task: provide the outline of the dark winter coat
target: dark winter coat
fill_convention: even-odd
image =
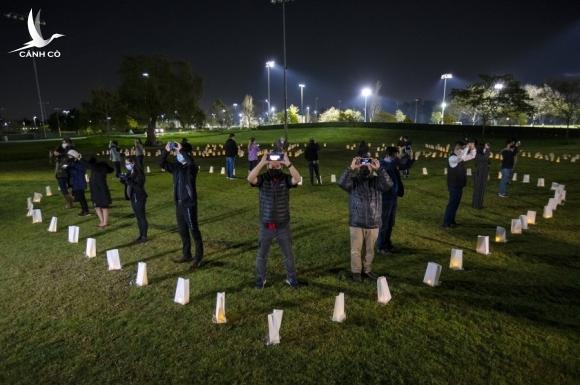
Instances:
[[[85,190],[87,185],[86,180],[86,166],[84,162],[80,161],[72,161],[67,168],[70,179],[70,183],[73,191],[78,191]]]
[[[224,147],[226,153],[226,157],[236,157],[238,153],[238,147],[236,141],[232,138],[230,138],[225,142]]]
[[[91,198],[95,207],[100,208],[108,208],[112,201],[110,191],[107,182],[107,174],[111,173],[115,170],[105,162],[100,161],[96,162],[90,162],[86,164],[91,171],[90,186]]]
[[[193,207],[197,205],[196,179],[198,172],[198,166],[192,158],[187,157],[187,164],[183,164],[177,161],[173,162],[169,162],[167,159],[169,153],[163,149],[160,166],[167,171],[172,173],[173,177],[173,194],[175,204],[181,207]]]
[[[310,162],[313,161],[317,161],[320,159],[318,158],[319,144],[317,143],[308,143],[305,150],[305,159]]]
[[[259,197],[260,209],[260,219],[262,224],[272,224],[283,225],[290,222],[289,191],[290,188],[296,187],[292,182],[292,176],[283,172],[277,173],[272,171],[268,171],[258,176],[256,184],[251,186],[259,187],[260,191]]]

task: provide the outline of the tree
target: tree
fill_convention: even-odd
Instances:
[[[563,119],[566,124],[568,130],[570,125],[580,113],[580,77],[575,77],[575,78],[563,80],[553,80],[548,82],[548,88],[545,89],[548,108],[552,114]]]
[[[251,95],[245,95],[245,96],[242,103],[242,126],[250,128],[249,127],[251,126],[254,115],[254,108],[253,99]]]
[[[361,112],[359,111],[354,110],[350,109],[345,109],[347,110],[340,111],[339,117],[339,121],[350,122],[359,122],[363,120],[363,118]]]
[[[527,94],[530,99],[529,104],[533,106],[535,110],[532,117],[532,123],[536,121],[543,123],[543,117],[550,112],[549,109],[547,94],[551,91],[548,85],[538,86],[530,84],[525,84],[524,88]]]
[[[332,107],[320,114],[319,118],[319,122],[336,122],[340,120],[340,110],[335,108],[336,107]]]
[[[395,113],[395,118],[398,123],[401,123],[405,121],[406,117],[406,115],[399,109],[397,109]]]
[[[370,122],[374,122],[375,121],[374,116],[381,111],[381,105],[380,96],[379,94],[382,87],[382,83],[380,81],[376,81],[373,94],[372,95],[370,109]]]
[[[91,127],[94,126],[100,127],[109,132],[114,127],[118,128],[124,126],[127,117],[126,108],[120,100],[118,93],[116,91],[103,88],[98,88],[90,91],[89,100],[81,103],[81,109],[83,117],[88,122]]]
[[[127,107],[129,115],[133,117],[147,126],[147,144],[156,144],[156,137],[155,130],[158,117],[166,111],[179,111],[176,115],[183,126],[191,125],[199,114],[199,103],[202,92],[202,79],[193,73],[189,63],[182,61],[173,61],[160,56],[136,56],[123,59],[119,72],[121,83],[119,87],[119,93],[120,99]]]
[[[210,113],[214,118],[213,125],[219,124],[220,127],[227,127],[231,126],[232,119],[231,114],[228,108],[224,102],[220,99],[216,99],[212,105],[210,109]]]
[[[529,103],[530,99],[524,89],[520,87],[520,83],[510,75],[479,75],[480,80],[464,89],[454,89],[450,92],[452,101],[460,105],[472,108],[478,115],[482,123],[482,136],[485,136],[485,127],[492,121],[502,117],[506,117],[513,113],[525,113],[529,114],[533,113],[534,109]]]
[[[390,123],[398,121],[394,115],[384,111],[380,111],[375,114],[373,118],[373,122],[386,122]]]
[[[297,106],[291,105],[288,108],[288,123],[295,124],[297,124],[299,121],[299,109]]]

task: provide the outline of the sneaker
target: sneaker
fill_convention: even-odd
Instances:
[[[361,273],[352,273],[352,279],[353,281],[358,283],[362,282],[362,278]]]
[[[366,277],[372,280],[377,280],[378,278],[378,276],[372,272],[366,272],[364,273],[365,277]]]
[[[298,281],[295,279],[286,279],[286,284],[287,284],[292,288],[297,289],[298,287]]]
[[[498,193],[498,196],[502,198],[505,198],[509,196],[506,194]]]
[[[255,288],[258,289],[263,289],[265,286],[266,280],[262,280],[258,278],[256,280]]]
[[[81,212],[77,215],[81,217],[89,216],[91,214],[88,212]]]

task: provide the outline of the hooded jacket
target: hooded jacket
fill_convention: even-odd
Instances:
[[[392,187],[393,183],[384,168],[380,168],[376,173],[372,173],[367,177],[363,177],[357,169],[357,171],[347,168],[339,179],[337,183],[341,188],[349,193],[349,226],[354,227],[371,229],[380,227],[381,223],[382,207],[382,193],[389,191]]]
[[[198,167],[192,158],[186,155],[187,163],[183,164],[179,162],[169,162],[167,158],[169,154],[165,149],[162,152],[160,167],[173,174],[173,189],[174,201],[177,206],[186,207],[192,207],[197,205],[196,179],[198,172]]]

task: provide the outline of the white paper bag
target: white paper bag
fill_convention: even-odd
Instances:
[[[481,254],[488,255],[490,254],[489,247],[489,236],[484,236],[478,235],[476,247],[476,252]]]
[[[304,185],[303,184],[303,177],[301,176],[299,181],[298,184],[300,186]]]
[[[500,226],[497,226],[496,229],[495,243],[503,243],[507,242],[507,233],[505,228]]]
[[[31,210],[31,209],[33,206],[32,198],[30,197],[28,197],[27,200],[27,210]]]
[[[524,174],[522,182],[525,183],[530,183],[530,175],[528,174]]]
[[[528,225],[532,225],[536,224],[536,211],[528,210],[526,215],[528,223]]]
[[[552,182],[551,186],[551,190],[556,190],[558,188],[559,184],[555,182]]]
[[[522,234],[522,223],[520,218],[516,219],[512,219],[511,222],[511,234]]]
[[[337,322],[342,322],[346,319],[345,308],[344,297],[344,293],[340,292],[335,298],[335,302],[333,314],[332,319],[332,321]]]
[[[426,284],[433,287],[439,285],[439,279],[442,267],[438,264],[433,262],[429,262],[426,269],[423,281]]]
[[[40,203],[42,198],[42,194],[40,193],[35,192],[33,195],[33,202],[36,203]]]
[[[174,302],[184,305],[185,305],[190,302],[189,301],[189,279],[179,278],[178,278],[176,290],[174,300]]]
[[[548,219],[553,217],[553,211],[550,205],[546,205],[548,206],[544,206],[543,214],[543,218],[544,218]]]
[[[463,250],[461,249],[452,248],[451,251],[450,259],[450,263],[449,267],[453,270],[463,270]]]
[[[146,166],[146,173],[149,173],[147,174],[151,173],[151,171],[150,166]]]
[[[96,239],[94,238],[87,238],[86,245],[85,256],[89,258],[93,258],[96,257]]]
[[[548,205],[551,209],[553,211],[555,211],[557,208],[558,204],[556,199],[554,198],[549,198]]]
[[[502,178],[502,174],[500,170],[498,173],[498,179],[501,179]]]
[[[225,292],[219,292],[217,293],[216,302],[216,306],[214,314],[212,319],[213,323],[222,324],[227,323],[227,320],[225,310]]]
[[[213,174],[214,172],[214,167],[212,166],[210,166],[209,171],[210,174]]]
[[[513,173],[512,177],[512,181],[517,181],[518,179],[517,180],[518,175],[517,173]]]
[[[466,173],[467,176],[472,176],[472,170],[471,168],[467,168]]]
[[[392,297],[390,291],[386,278],[386,277],[382,276],[377,279],[377,290],[378,302],[381,304],[386,304],[390,301]]]
[[[336,176],[335,174],[331,174],[331,183],[336,183]]]
[[[524,230],[528,230],[528,219],[526,215],[520,215],[521,229]]]
[[[137,286],[144,286],[148,285],[147,266],[145,262],[139,262],[138,265],[137,275],[136,280],[135,282]]]
[[[279,335],[282,320],[283,316],[283,310],[274,309],[272,313],[268,315],[268,330],[269,328],[268,334],[267,345],[272,345],[280,343],[280,333]]]
[[[448,172],[447,168],[444,168],[444,175],[447,175],[448,173]]]
[[[68,229],[68,242],[71,243],[78,243],[79,235],[79,227],[77,226],[69,226]]]
[[[38,223],[42,223],[42,217],[41,210],[39,209],[34,209],[32,212],[32,222],[33,224]]]
[[[222,167],[221,170],[220,174],[223,175],[225,175],[225,167]]]
[[[538,178],[537,183],[537,187],[545,187],[545,182],[544,178]]]
[[[118,249],[110,249],[112,250],[107,250],[106,255],[107,255],[108,269],[109,271],[116,270],[121,270],[121,264]]]
[[[48,198],[48,196],[52,196],[51,186],[50,188],[50,186],[46,186],[45,189],[45,194]]]
[[[50,224],[48,228],[48,232],[57,232],[57,217],[52,217],[50,223]]]
[[[424,175],[428,175],[428,173],[427,168],[423,167],[422,170],[422,174]]]
[[[88,175],[86,173],[85,175],[85,179],[86,183],[90,183],[90,179]]]

